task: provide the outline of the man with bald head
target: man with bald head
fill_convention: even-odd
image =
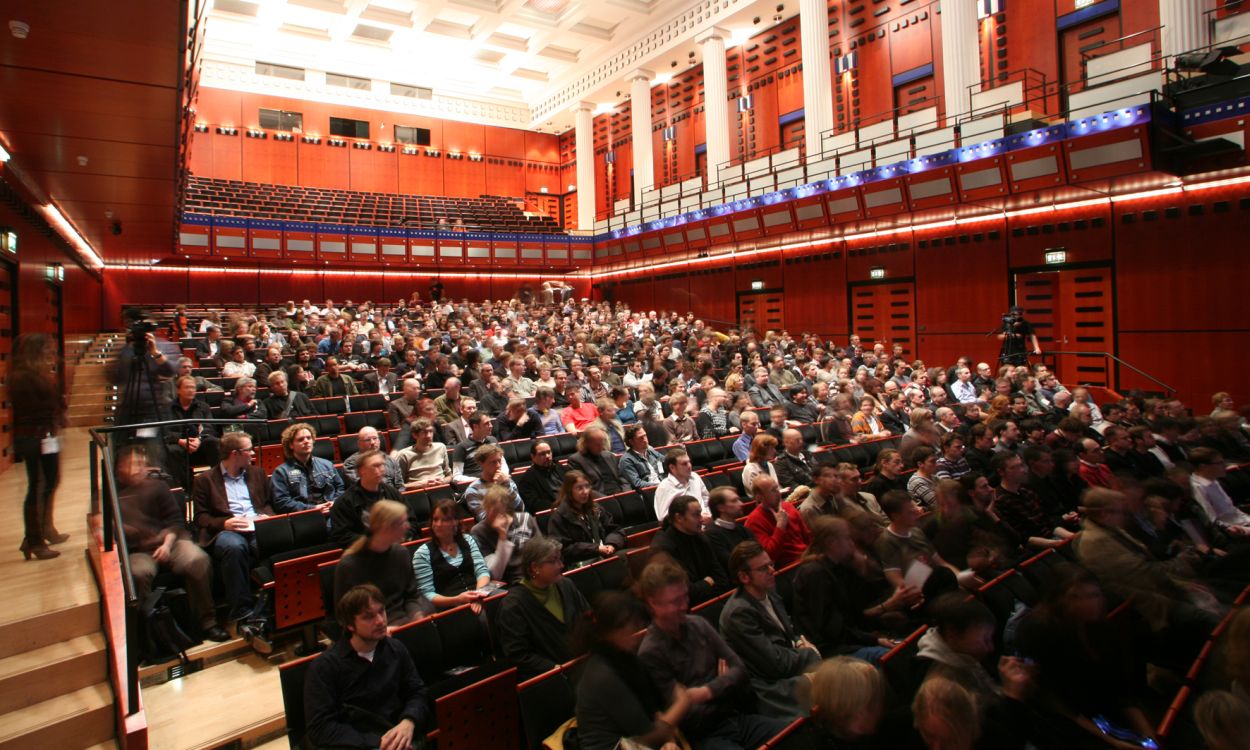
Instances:
[[[782,450],[778,455],[774,463],[777,479],[781,486],[793,489],[802,486],[812,487],[812,475],[817,462],[807,449],[801,432],[797,429],[790,428],[783,431],[782,439]]]
[[[744,520],[745,527],[752,532],[779,569],[798,560],[811,543],[811,533],[799,510],[791,502],[783,502],[778,482],[767,474],[760,474],[755,479],[750,490],[758,505]]]
[[[357,451],[344,460],[342,466],[343,472],[351,482],[359,482],[360,478],[357,469],[359,460],[362,454],[371,451],[378,451],[382,449],[380,433],[374,427],[365,426],[357,434]],[[388,454],[383,453],[385,472],[383,481],[402,493],[404,485],[404,477],[397,461]]]
[[[461,381],[455,377],[449,377],[443,385],[444,393],[434,399],[438,420],[445,425],[460,418]]]

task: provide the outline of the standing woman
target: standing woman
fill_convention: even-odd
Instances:
[[[14,445],[16,458],[26,463],[28,486],[24,504],[25,535],[20,549],[26,558],[49,559],[59,556],[59,552],[50,549],[47,545],[65,542],[70,535],[58,533],[53,522],[53,496],[59,481],[60,445],[58,435],[67,424],[67,407],[57,374],[57,358],[54,339],[42,332],[21,335],[14,344],[13,367],[9,381],[9,392],[14,411]]]

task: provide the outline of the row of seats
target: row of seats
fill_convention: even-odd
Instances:
[[[202,214],[296,221],[308,221],[377,226],[402,226],[425,229],[553,234],[562,233],[558,222],[549,216],[526,214],[514,199],[498,196],[481,196],[477,198],[408,195],[292,186],[197,177],[191,176],[184,194],[183,206],[186,211]]]

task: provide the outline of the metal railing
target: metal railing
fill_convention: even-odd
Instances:
[[[119,562],[124,599],[126,651],[127,661],[125,673],[126,685],[114,685],[117,694],[126,696],[124,715],[129,716],[138,712],[140,687],[138,674],[140,659],[138,645],[141,635],[141,614],[119,501],[119,495],[115,471],[117,443],[115,436],[150,429],[159,430],[166,427],[190,424],[242,425],[248,420],[220,419],[178,420],[90,428],[89,457],[90,504],[91,514],[102,513],[101,527],[104,552],[115,552]]]
[[[1079,351],[1047,350],[1043,352],[1043,357],[1052,356],[1073,356],[1087,358],[1096,357],[1115,362],[1119,366],[1123,367],[1161,387],[1166,396],[1177,393],[1177,389],[1132,364],[1109,352],[1093,351]],[[1120,390],[1118,374],[1115,380],[1115,389]]]

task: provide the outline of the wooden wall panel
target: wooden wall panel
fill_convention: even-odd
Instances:
[[[976,343],[974,357],[997,356],[997,339],[982,340],[984,332],[992,328],[1009,305],[1009,285],[1006,245],[1001,223],[979,225],[970,229],[915,234],[915,265],[919,355],[927,361],[951,362],[950,352],[961,352]]]
[[[467,157],[462,159],[448,159],[444,158],[444,195],[460,197],[476,197],[487,192],[485,180],[485,163],[470,161]]]
[[[304,186],[345,189],[350,181],[348,148],[339,148],[328,146],[325,138],[318,144],[297,141],[300,184]]]
[[[286,142],[272,141],[272,135],[266,139],[256,139],[239,136],[242,150],[242,174],[246,180],[250,181],[289,185],[299,185],[297,153],[297,146],[295,142]],[[214,138],[224,138],[224,136],[204,134]],[[193,168],[193,173],[199,173]]]
[[[402,155],[399,151],[387,153],[373,149],[367,150],[349,147],[349,189],[359,191],[393,193],[398,192],[398,160]]]
[[[1250,402],[1250,380],[1230,375],[1234,369],[1243,371],[1246,364],[1244,352],[1250,351],[1250,331],[1190,331],[1130,333],[1121,331],[1118,337],[1119,356],[1127,362],[1162,380],[1178,391],[1178,396],[1198,414],[1208,414],[1211,407],[1210,396],[1219,391],[1229,391],[1238,405]],[[1120,373],[1121,389],[1126,390],[1138,388],[1144,391],[1160,391],[1159,386],[1123,367]]]
[[[444,195],[444,182],[443,163],[441,158],[428,157],[421,154],[407,155],[399,153],[397,166],[398,188],[401,193],[423,195]]]
[[[809,331],[842,340],[847,336],[847,316],[845,255],[840,241],[826,252],[785,259],[783,266],[783,288],[785,292],[785,319],[787,327],[791,332]]]
[[[241,141],[245,139],[240,130],[240,134],[234,136],[220,135],[210,131],[211,137],[209,142],[212,153],[213,175],[219,179],[236,180],[242,179],[242,172]]]
[[[1019,268],[1045,265],[1045,252],[1049,250],[1065,249],[1068,263],[1081,263],[1111,260],[1114,240],[1109,205],[1093,207],[1015,217],[1008,220],[1008,227],[1011,268]]]

